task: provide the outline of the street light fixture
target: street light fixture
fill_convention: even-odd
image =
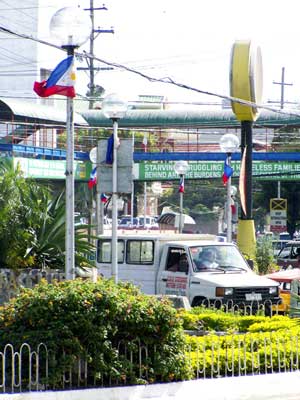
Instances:
[[[116,94],[114,93],[109,95],[103,100],[102,105],[102,111],[104,116],[112,120],[113,124],[113,152],[112,175],[112,238],[111,242],[112,266],[112,276],[116,284],[118,281],[118,264],[117,241],[117,159],[118,137],[118,120],[126,115],[127,107],[128,107],[127,103]]]
[[[220,147],[223,152],[227,153],[227,164],[230,168],[231,164],[231,154],[236,152],[239,146],[239,140],[237,136],[233,134],[224,134],[220,140]],[[231,200],[232,192],[231,179],[230,175],[226,183],[227,187],[227,199],[226,203],[227,219],[227,241],[230,242],[232,241],[232,217]]]
[[[184,183],[184,179],[189,167],[188,162],[183,160],[182,160],[175,162],[174,168],[177,175],[179,175],[180,179],[179,196],[180,194],[180,206],[179,227],[179,233],[182,233],[184,224],[183,217],[183,203]]]
[[[75,232],[74,227],[74,164],[74,123],[73,98],[67,96],[67,115],[66,128],[67,132],[66,167],[66,223],[65,250],[65,279],[75,279],[75,241],[74,236]],[[73,56],[76,48],[86,42],[90,36],[91,32],[91,22],[89,17],[79,9],[74,7],[67,7],[59,10],[52,16],[49,29],[52,37],[58,41],[60,46],[67,51],[68,56]]]

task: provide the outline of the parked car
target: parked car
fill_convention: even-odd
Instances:
[[[277,263],[282,269],[293,268],[300,268],[300,241],[288,241],[285,245],[279,252],[277,256]]]
[[[277,257],[283,248],[287,247],[286,246],[289,242],[289,240],[272,240],[273,253],[275,257]]]
[[[131,216],[125,216],[127,217],[122,217],[118,225],[118,228],[121,229],[126,229],[135,228],[139,226],[139,223],[138,218],[134,217],[133,219]]]
[[[159,224],[155,221],[157,221],[155,217],[150,216],[146,216],[146,219],[145,216],[139,216],[138,219],[138,223],[140,228],[151,229],[159,229]]]

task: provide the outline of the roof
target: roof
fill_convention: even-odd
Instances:
[[[119,124],[120,128],[157,127],[179,128],[195,126],[195,127],[226,128],[235,128],[240,127],[241,122],[237,120],[231,109],[217,110],[191,110],[186,109],[182,110],[128,110],[125,117],[119,120]],[[285,125],[300,126],[300,117],[295,115],[285,114],[262,110],[258,119],[254,122],[254,126],[275,128]],[[99,127],[111,127],[111,121],[105,117],[101,110],[88,110],[81,113],[90,126]]]
[[[31,101],[27,101],[16,99],[0,98],[0,117],[1,121],[6,120],[4,121],[23,122],[26,117],[26,122],[31,122],[34,124],[51,124],[56,123],[61,125],[66,123],[66,111],[65,106],[62,110],[55,107],[39,104],[35,102]],[[86,126],[88,125],[85,119],[78,113],[74,112],[74,125]]]
[[[269,274],[266,275],[266,278],[267,277],[274,280],[282,282],[290,282],[290,281],[295,279],[300,280],[300,269],[298,268],[295,268],[291,269],[283,270]]]
[[[149,231],[141,233],[139,230],[134,230],[126,231],[126,230],[121,233],[118,233],[118,239],[122,239],[122,238],[135,240],[144,238],[147,239],[154,239],[164,241],[168,241],[172,242],[177,241],[196,241],[194,240],[203,241],[203,240],[210,241],[216,241],[216,236],[211,234],[199,234],[173,233],[175,232],[168,233],[156,231]],[[111,234],[105,234],[97,236],[98,238],[111,239]]]
[[[163,214],[158,218],[157,222],[160,224],[174,225],[176,217],[178,217],[179,219],[180,214],[178,213],[172,212],[168,212]],[[196,224],[196,223],[193,218],[186,214],[183,214],[183,220],[184,224]]]

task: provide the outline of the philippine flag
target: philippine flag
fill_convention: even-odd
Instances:
[[[88,183],[88,188],[91,189],[97,184],[97,168],[95,167],[92,171],[90,175],[90,176]]]
[[[75,82],[74,61],[74,56],[68,56],[67,58],[60,62],[50,75],[48,79],[41,82],[34,82],[34,86],[33,90],[41,97],[48,97],[54,95],[60,95],[70,97],[76,97],[75,88]]]
[[[222,177],[222,179],[225,186],[226,184],[229,179],[233,174],[233,169],[229,164],[229,162],[228,157],[227,157],[224,164],[224,171]]]
[[[181,176],[179,186],[178,192],[180,193],[184,193],[184,178],[185,177]]]
[[[101,193],[101,197],[100,198],[102,203],[106,203],[108,200],[108,198],[105,193]]]

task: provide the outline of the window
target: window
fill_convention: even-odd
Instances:
[[[180,256],[183,254],[186,254],[184,249],[183,248],[179,248],[175,247],[177,248],[169,248],[167,259],[166,267],[165,269],[172,272],[176,272],[179,271],[180,260]]]
[[[106,239],[108,240],[98,240],[97,249],[97,262],[100,263],[110,263],[111,261],[111,240]],[[117,248],[118,252],[118,263],[123,263],[124,261],[124,241],[122,240],[118,240]]]
[[[128,264],[153,264],[154,260],[154,242],[150,240],[129,240],[127,243],[127,251],[126,260]]]

